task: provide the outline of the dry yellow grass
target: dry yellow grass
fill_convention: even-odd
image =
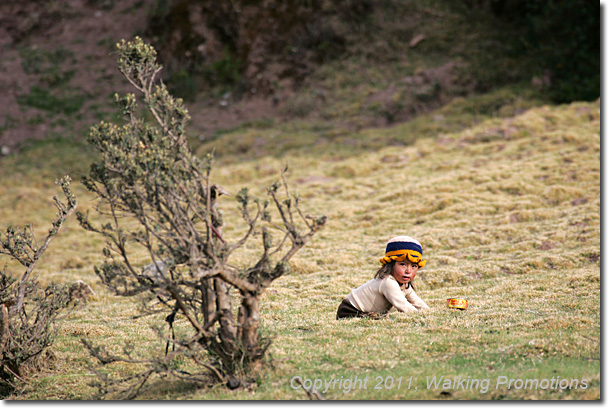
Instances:
[[[297,374],[304,379],[370,378],[368,389],[330,389],[323,395],[332,399],[600,399],[600,103],[577,103],[567,106],[535,108],[511,119],[491,119],[459,133],[421,139],[406,147],[388,147],[351,156],[297,154],[224,164],[213,172],[219,183],[235,194],[244,185],[263,198],[266,187],[276,180],[286,161],[290,163],[289,181],[294,192],[298,191],[309,214],[325,214],[330,218],[324,230],[292,260],[292,273],[275,281],[262,300],[264,330],[276,338],[270,350],[271,363],[259,374],[258,387],[248,391],[230,391],[221,387],[197,390],[179,383],[158,383],[147,397],[161,399],[306,399],[304,392],[292,388],[290,382]],[[39,270],[41,279],[69,282],[80,278],[91,284],[98,296],[61,322],[61,335],[54,349],[58,361],[53,370],[32,377],[26,390],[15,399],[87,399],[92,393],[87,357],[78,339],[83,337],[119,348],[124,340],[136,341],[143,351],[162,346],[149,329],[151,319],[131,320],[137,305],[110,295],[94,279],[92,265],[100,260],[102,243],[71,220],[52,245]],[[428,264],[415,281],[419,294],[431,307],[430,311],[411,315],[394,313],[384,320],[335,320],[336,307],[351,289],[372,278],[388,238],[400,234],[410,235],[421,241]],[[52,205],[42,206],[57,190],[49,183],[24,176],[0,187],[0,221],[33,222],[43,231],[53,215]],[[494,384],[502,376],[515,379],[588,379],[587,389],[510,389]],[[427,389],[426,378],[436,376],[491,379],[490,389]],[[238,207],[233,199],[224,197],[225,235],[235,241],[240,236]],[[468,298],[469,308],[463,312],[445,309],[446,297]],[[402,388],[374,389],[376,377],[402,379]],[[400,127],[366,132],[380,141],[402,131]],[[90,196],[75,186],[82,210],[93,207]],[[253,246],[245,248],[240,264],[257,249]],[[413,375],[411,390],[406,388],[406,380]]]

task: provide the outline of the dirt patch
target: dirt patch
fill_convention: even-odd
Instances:
[[[41,139],[50,135],[80,135],[101,115],[103,109],[110,110],[110,92],[132,91],[116,69],[115,62],[111,54],[115,43],[124,38],[130,38],[135,32],[144,30],[147,23],[147,6],[151,4],[152,0],[130,0],[119,2],[110,1],[65,0],[54,2],[23,2],[10,0],[0,3],[0,46],[3,56],[0,62],[0,116],[0,146],[4,147],[4,152],[11,152],[25,141],[32,139]]]

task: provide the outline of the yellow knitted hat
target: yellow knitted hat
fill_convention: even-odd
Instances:
[[[413,263],[417,263],[420,268],[423,268],[426,264],[426,260],[423,259],[423,250],[421,244],[416,240],[407,236],[398,236],[389,240],[386,246],[386,252],[384,257],[380,259],[381,264],[384,265],[393,261],[403,261],[407,259]]]

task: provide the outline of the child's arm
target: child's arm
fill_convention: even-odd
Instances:
[[[410,312],[417,311],[416,307],[409,303],[402,292],[399,285],[395,280],[390,279],[386,279],[382,281],[379,290],[384,296],[398,311],[405,312]]]
[[[407,299],[413,306],[419,310],[428,309],[429,309],[429,307],[416,293],[413,289],[414,288],[409,287],[407,290],[405,295]]]

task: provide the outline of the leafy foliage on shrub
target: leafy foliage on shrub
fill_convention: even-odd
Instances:
[[[118,65],[121,72],[138,91],[152,118],[151,123],[138,116],[138,100],[134,94],[115,97],[126,120],[123,126],[102,122],[90,129],[89,140],[101,154],[101,160],[93,164],[84,185],[99,198],[98,208],[104,221],[97,224],[80,212],[77,217],[83,227],[106,238],[107,246],[103,251],[107,261],[95,270],[103,283],[119,296],[141,296],[145,313],[161,314],[160,325],[184,319],[191,330],[172,337],[174,349],[144,358],[136,358],[127,346],[122,356],[111,353],[104,347],[84,342],[91,353],[104,365],[117,362],[134,363],[145,367],[140,373],[113,380],[105,371],[99,371],[101,396],[137,396],[150,377],[156,374],[167,374],[197,382],[214,381],[235,388],[250,384],[249,372],[258,368],[270,342],[260,332],[259,304],[261,295],[273,281],[288,272],[288,261],[324,224],[327,218],[306,216],[301,210],[299,198],[291,195],[284,177],[268,189],[270,200],[255,199],[245,187],[236,196],[244,222],[244,236],[233,242],[222,234],[223,220],[217,198],[227,193],[211,179],[212,156],[201,160],[191,153],[184,131],[189,116],[182,100],[173,98],[157,77],[161,67],[156,63],[156,50],[138,38],[130,42],[118,43]],[[257,258],[243,267],[242,254],[253,238],[258,238],[261,249]],[[142,267],[135,255],[146,253],[149,264]],[[272,231],[280,232],[280,240],[273,239]],[[279,221],[271,220],[274,210]],[[240,306],[236,309],[232,308],[235,300]]]
[[[43,289],[31,276],[37,263],[63,225],[68,216],[72,214],[76,207],[76,200],[70,189],[70,178],[66,177],[58,181],[68,202],[64,203],[55,197],[54,199],[58,212],[57,218],[52,221],[52,226],[42,244],[37,243],[32,226],[26,225],[23,229],[9,225],[4,236],[0,235],[0,253],[20,263],[26,270],[18,281],[5,269],[0,271],[0,397],[6,397],[17,387],[17,383],[23,380],[24,369],[29,366],[36,366],[48,347],[52,345],[56,332],[53,325],[61,310],[66,307],[70,300],[68,288],[53,283]]]

